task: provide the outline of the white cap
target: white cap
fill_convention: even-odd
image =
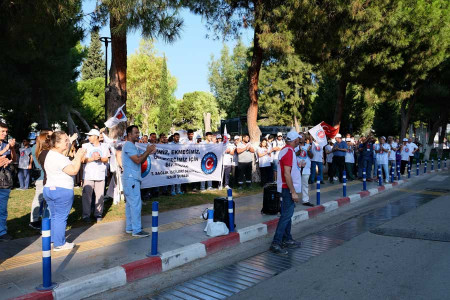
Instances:
[[[229,140],[230,138],[230,134],[225,134],[225,135]]]
[[[197,134],[196,139],[200,139],[203,138],[199,135],[201,134]]]
[[[277,135],[278,136],[283,136],[282,132],[278,132]]]
[[[300,135],[298,133],[294,131],[290,131],[287,135],[287,141],[293,141],[298,138],[300,138]]]
[[[240,138],[240,137],[236,135],[235,137],[234,135],[234,140],[236,140]]]
[[[347,141],[345,142],[352,142],[352,140],[353,139],[349,138],[344,139]]]
[[[332,143],[335,143],[337,141],[334,139],[335,138],[331,139]]]
[[[406,138],[403,139],[404,142],[408,142],[409,140]]]
[[[342,135],[338,133],[335,137],[336,138],[342,138]]]
[[[381,136],[380,139],[382,139],[386,140],[386,137],[385,136]]]
[[[216,137],[218,140],[219,138],[222,139],[222,135],[221,134],[217,134]]]
[[[92,129],[86,134],[89,136],[98,136],[98,137],[100,136],[100,132],[96,129]]]

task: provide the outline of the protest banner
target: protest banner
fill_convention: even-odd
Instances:
[[[325,132],[320,124],[317,125],[309,130],[309,132],[314,139],[319,145],[321,147],[323,147],[328,144],[327,143],[326,133]]]
[[[150,155],[147,159],[141,166],[141,173],[142,179],[141,188],[146,188],[179,184],[194,182],[211,181],[222,181],[222,162],[223,154],[225,149],[223,144],[156,144],[157,150],[155,154]],[[138,150],[144,152],[146,148],[147,144],[137,143]]]

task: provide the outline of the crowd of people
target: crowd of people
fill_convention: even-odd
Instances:
[[[388,168],[392,165],[400,165],[402,174],[408,162],[414,158],[418,159],[418,144],[405,138],[401,143],[392,137],[380,137],[378,141],[371,135],[357,139],[347,133],[345,139],[339,134],[333,139],[329,139],[327,145],[322,147],[306,132],[296,134],[295,143],[289,134],[285,137],[282,132],[262,137],[258,146],[251,144],[249,135],[235,136],[207,133],[204,138],[189,129],[185,138],[181,139],[179,132],[169,136],[153,133],[141,136],[137,126],[128,126],[123,140],[113,144],[104,140],[103,130],[93,129],[87,134],[87,140],[80,140],[77,135],[68,136],[64,131],[41,130],[34,143],[25,138],[20,145],[13,139],[8,139],[8,126],[0,121],[0,241],[10,240],[6,227],[7,205],[10,191],[17,181],[17,190],[28,189],[33,181],[36,189],[30,211],[30,227],[40,231],[40,218],[51,217],[52,240],[55,251],[71,249],[74,245],[65,241],[65,230],[68,216],[73,204],[75,186],[82,186],[82,218],[86,223],[102,221],[105,198],[120,197],[122,191],[126,202],[126,232],[136,237],[144,237],[150,234],[142,231],[141,218],[142,198],[154,198],[161,194],[175,196],[188,191],[205,191],[223,187],[241,189],[251,185],[255,172],[259,170],[261,185],[286,181],[281,160],[291,155],[288,149],[292,148],[299,176],[295,177],[296,182],[295,189],[301,196],[302,204],[306,206],[314,206],[309,200],[308,193],[309,185],[319,179],[324,184],[324,171],[326,165],[329,182],[342,181],[343,171],[346,170],[348,180],[362,179],[362,168],[366,168],[368,182],[374,178],[379,165],[386,181],[389,177]],[[223,144],[224,138],[227,142],[224,146],[222,182],[210,182],[190,183],[144,189],[140,188],[141,176],[140,164],[156,151],[155,144]],[[146,152],[138,151],[135,143],[147,144]]]

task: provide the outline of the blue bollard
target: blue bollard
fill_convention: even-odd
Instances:
[[[408,178],[412,177],[411,176],[411,165],[409,161],[408,164],[408,169],[407,170],[408,174]]]
[[[344,170],[343,173],[343,197],[346,197],[347,192],[346,189],[346,185],[347,181],[346,176],[346,170]]]
[[[416,167],[416,176],[419,176],[419,171],[420,173],[419,166],[419,162],[417,162]]]
[[[424,166],[424,174],[428,173],[427,172],[427,161],[425,161]]]
[[[391,183],[395,182],[394,181],[394,166],[395,165],[391,164]]]
[[[159,256],[158,249],[158,226],[159,206],[159,202],[155,200],[152,204],[152,227],[151,248],[151,252],[146,256],[150,257]]]
[[[229,222],[230,227],[229,230],[230,232],[234,232],[235,231],[234,224],[234,215],[233,204],[232,189],[228,189],[227,193],[228,197],[228,204]]]
[[[321,179],[319,175],[317,178],[316,196],[316,204],[319,205],[320,205],[320,181]]]
[[[397,179],[398,181],[401,180],[400,166],[401,165],[397,164]]]
[[[441,168],[441,160],[442,159],[438,158],[438,170],[442,169]]]
[[[378,166],[377,174],[378,176],[378,185],[381,186],[382,186],[382,179],[381,170],[381,166]]]
[[[444,160],[444,168],[448,168],[447,167],[446,163],[447,159],[446,157]]]
[[[363,168],[363,191],[366,191],[367,190],[366,175],[366,168]]]
[[[56,284],[52,282],[51,265],[51,220],[48,218],[44,218],[42,221],[42,262],[43,280],[43,284],[35,288],[40,291],[51,290],[56,287]]]
[[[434,159],[432,159],[431,170],[432,171],[434,171]]]

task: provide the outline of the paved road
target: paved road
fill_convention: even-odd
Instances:
[[[446,173],[432,178],[425,183],[402,190],[400,195],[392,195],[392,200],[403,199],[414,197],[424,198],[441,193],[445,194],[368,232],[362,234],[338,247],[313,258],[305,263],[290,269],[234,296],[230,299],[376,299],[450,299],[450,287],[448,279],[450,275],[450,220],[449,216],[450,206],[450,176]]]

